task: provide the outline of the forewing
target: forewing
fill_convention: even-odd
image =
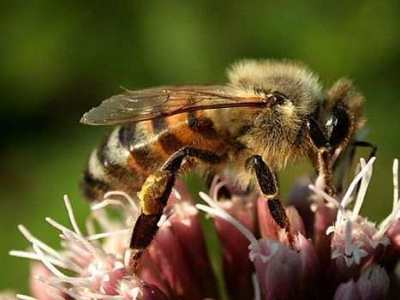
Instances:
[[[168,86],[164,87],[152,88],[134,91],[128,90],[121,94],[113,96],[103,101],[99,106],[92,109],[83,115],[81,122],[85,124],[94,125],[110,125],[131,122],[138,122],[151,119],[165,117],[185,112],[206,109],[213,109],[231,107],[240,107],[266,105],[261,96],[237,96],[237,92],[232,88],[225,86]]]

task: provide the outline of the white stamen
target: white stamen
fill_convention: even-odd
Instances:
[[[109,219],[106,212],[101,210],[96,210],[95,212],[94,210],[90,216],[92,218],[97,222],[104,231],[109,231],[117,229],[115,228],[118,227],[115,223]]]
[[[223,181],[222,181],[216,184],[215,185],[214,189],[213,190],[213,196],[212,194],[213,199],[218,199],[218,193],[221,188],[227,183]]]
[[[345,249],[344,251],[346,256],[350,256],[351,255],[352,241],[352,223],[349,219],[346,223],[345,232]]]
[[[258,281],[257,276],[254,272],[252,275],[252,280],[254,291],[254,300],[261,300],[261,295],[260,286]]]
[[[204,205],[200,204],[196,204],[196,208],[197,208],[214,216],[217,216],[225,220],[233,225],[249,240],[250,244],[254,247],[258,247],[258,242],[253,233],[249,230],[237,220],[231,216],[220,207],[216,201],[215,201],[206,194],[200,191],[199,195],[209,206]]]
[[[398,159],[395,159],[393,163],[393,184],[394,188],[393,195],[393,203],[392,212],[379,224],[379,228],[378,232],[375,233],[374,238],[375,238],[379,239],[383,237],[386,232],[394,222],[396,220],[400,218],[400,210],[399,187],[398,166],[399,164]]]
[[[343,213],[345,213],[345,209],[344,208],[338,200],[329,195],[321,189],[311,184],[307,186],[314,192],[325,199],[330,203],[334,205],[334,207],[336,207]]]
[[[22,234],[27,240],[29,242],[32,244],[35,244],[42,248],[43,250],[52,255],[60,260],[64,260],[64,259],[61,254],[57,252],[57,251],[41,241],[35,237],[30,233],[26,227],[21,224],[17,226],[19,230]]]
[[[80,242],[86,249],[88,251],[94,256],[98,259],[101,259],[104,254],[104,253],[101,248],[97,248],[84,238],[80,235],[77,234],[73,231],[62,225],[51,218],[48,217],[44,219],[51,225],[62,232],[66,239],[74,240]]]
[[[25,300],[39,300],[33,297],[21,294],[16,294],[16,298],[18,299]]]
[[[92,240],[96,240],[105,238],[113,236],[118,235],[126,234],[130,232],[130,229],[121,229],[123,230],[118,230],[110,232],[105,232],[91,235],[86,237],[86,239],[90,241]]]
[[[64,234],[65,232],[69,231],[74,232],[72,231],[66,227],[62,225],[53,219],[49,217],[46,217],[45,219],[50,225],[54,227],[60,231]]]
[[[95,223],[95,217],[94,219],[93,215],[89,215],[86,220],[85,223],[86,231],[88,234],[89,235],[94,235],[96,232]]]
[[[165,225],[168,219],[168,216],[166,214],[162,214],[158,222],[157,221],[157,226],[160,227],[164,225],[164,223]]]
[[[374,238],[379,239],[383,237],[386,232],[390,227],[397,218],[398,220],[398,217],[397,217],[400,213],[400,203],[396,203],[398,204],[394,207],[393,207],[392,211],[379,225],[379,230],[374,234]]]
[[[31,252],[15,250],[11,250],[10,252],[9,250],[9,255],[17,257],[30,259],[32,260],[41,261],[41,257],[35,253]],[[64,262],[56,259],[52,257],[48,257],[48,260],[54,265],[56,265],[62,268],[66,268],[74,270],[73,267],[73,266],[65,264]]]
[[[108,191],[104,196],[104,198],[108,198],[114,196],[121,196],[127,200],[131,206],[133,208],[137,209],[138,207],[138,206],[132,198],[126,193],[122,191]]]
[[[182,196],[181,195],[177,189],[173,188],[173,192],[178,201],[182,200]]]
[[[212,180],[211,184],[210,185],[210,191],[211,191],[215,189],[215,185],[219,182],[220,178],[220,176],[216,175],[215,175]]]
[[[100,202],[96,203],[91,206],[91,210],[97,210],[102,209],[108,206],[122,206],[123,208],[124,204],[119,200],[113,199],[108,198]]]
[[[373,170],[371,166],[362,178],[361,184],[358,193],[353,210],[352,214],[352,218],[354,219],[358,216],[362,206],[372,175]],[[366,168],[366,163],[364,159],[360,159],[360,164],[362,169]]]
[[[67,195],[64,195],[64,202],[69,218],[71,224],[74,230],[78,235],[82,236],[82,234],[76,221],[75,215],[74,215],[71,203]]]
[[[399,174],[398,176],[399,168],[399,164],[398,159],[395,159],[393,163],[393,184],[394,188],[393,191],[393,208],[397,207],[396,206],[399,201]]]
[[[352,199],[350,197],[354,190],[357,186],[358,183],[367,172],[369,172],[369,169],[372,168],[373,163],[374,163],[376,158],[374,157],[372,157],[368,162],[365,167],[361,169],[361,170],[355,177],[351,183],[344,196],[341,203],[344,208],[346,208],[350,203]]]
[[[70,277],[66,275],[60,271],[53,265],[51,263],[45,255],[37,245],[33,244],[33,248],[40,258],[41,262],[45,265],[50,272],[51,272],[57,277],[64,280],[64,281],[72,283],[82,282],[82,279],[80,278]]]

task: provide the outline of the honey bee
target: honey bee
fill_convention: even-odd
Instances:
[[[276,172],[297,159],[309,158],[324,181],[327,192],[334,194],[332,179],[332,166],[349,143],[353,142],[356,131],[363,126],[363,97],[347,79],[341,79],[328,90],[324,92],[317,76],[304,65],[299,62],[267,60],[243,60],[228,68],[229,84],[218,85],[166,86],[133,91],[127,90],[104,101],[97,107],[83,115],[81,122],[90,125],[117,125],[101,146],[92,152],[84,178],[83,186],[86,196],[93,201],[100,200],[108,190],[123,190],[129,194],[138,196],[142,211],[133,231],[131,246],[136,251],[138,259],[157,231],[157,225],[180,169],[203,168],[218,173],[228,172],[234,174],[243,186],[249,186],[255,176],[261,190],[265,194],[271,214],[279,225],[285,228],[289,226],[285,213],[280,203]]]

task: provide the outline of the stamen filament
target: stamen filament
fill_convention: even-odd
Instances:
[[[37,300],[36,298],[29,296],[21,294],[17,294],[16,297],[17,299],[24,300]]]
[[[21,224],[17,227],[22,234],[26,239],[26,240],[32,244],[36,244],[43,249],[43,250],[52,255],[60,260],[63,260],[63,258],[61,254],[57,252],[57,251],[41,241],[31,234],[30,231],[23,225]]]
[[[368,162],[365,167],[361,169],[361,170],[356,176],[351,183],[344,196],[341,203],[344,208],[346,208],[350,203],[352,199],[351,197],[350,197],[353,192],[357,186],[358,183],[367,172],[369,172],[370,167],[372,170],[372,166],[375,161],[376,157],[372,157]]]
[[[69,218],[71,224],[74,230],[78,235],[82,236],[82,234],[77,223],[75,216],[73,212],[72,206],[70,201],[67,195],[64,195],[64,202]]]
[[[398,175],[399,169],[399,163],[398,159],[395,159],[393,163],[393,187],[394,185],[393,194],[393,207],[394,209],[399,201],[399,173]]]
[[[257,247],[258,246],[258,242],[253,233],[249,230],[243,225],[227,213],[212,199],[206,194],[202,192],[199,193],[200,196],[209,206],[204,205],[200,204],[196,204],[196,208],[197,208],[208,213],[212,215],[217,216],[227,221],[233,225],[248,239],[250,243],[253,247]]]
[[[254,289],[254,300],[261,300],[261,295],[260,286],[258,281],[257,276],[254,272],[252,275],[252,281]]]
[[[125,234],[130,232],[130,229],[121,229],[123,230],[119,230],[110,232],[105,232],[92,235],[86,237],[86,239],[92,241],[92,240],[96,240],[105,238],[116,235],[120,235]]]
[[[367,169],[368,170],[362,178],[361,184],[358,193],[353,210],[352,214],[352,218],[354,219],[358,216],[362,206],[372,175],[372,167]],[[362,160],[361,158],[360,163],[362,169],[366,168],[366,162],[363,158]]]
[[[17,257],[30,259],[32,260],[41,261],[41,257],[35,253],[31,252],[15,250],[11,250],[10,252],[9,250],[9,255]],[[54,265],[56,265],[62,268],[71,269],[73,270],[73,266],[68,265],[62,261],[56,259],[51,257],[48,257],[48,260]]]
[[[138,207],[134,200],[126,193],[121,191],[108,191],[104,196],[104,198],[109,198],[111,196],[121,196],[125,198],[128,201],[132,208],[133,208],[137,209]]]

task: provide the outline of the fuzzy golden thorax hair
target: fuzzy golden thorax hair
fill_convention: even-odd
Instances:
[[[278,93],[284,97],[284,101],[275,105],[271,108],[259,110],[251,115],[249,122],[249,131],[238,137],[239,141],[252,151],[263,156],[273,168],[278,169],[284,167],[289,159],[295,158],[302,154],[303,147],[299,143],[298,139],[307,117],[313,112],[322,100],[322,90],[317,77],[310,70],[300,63],[288,61],[277,61],[267,60],[261,61],[245,60],[233,65],[228,72],[230,84],[238,89],[249,93],[264,94]],[[241,109],[240,117],[246,116],[245,112]]]

